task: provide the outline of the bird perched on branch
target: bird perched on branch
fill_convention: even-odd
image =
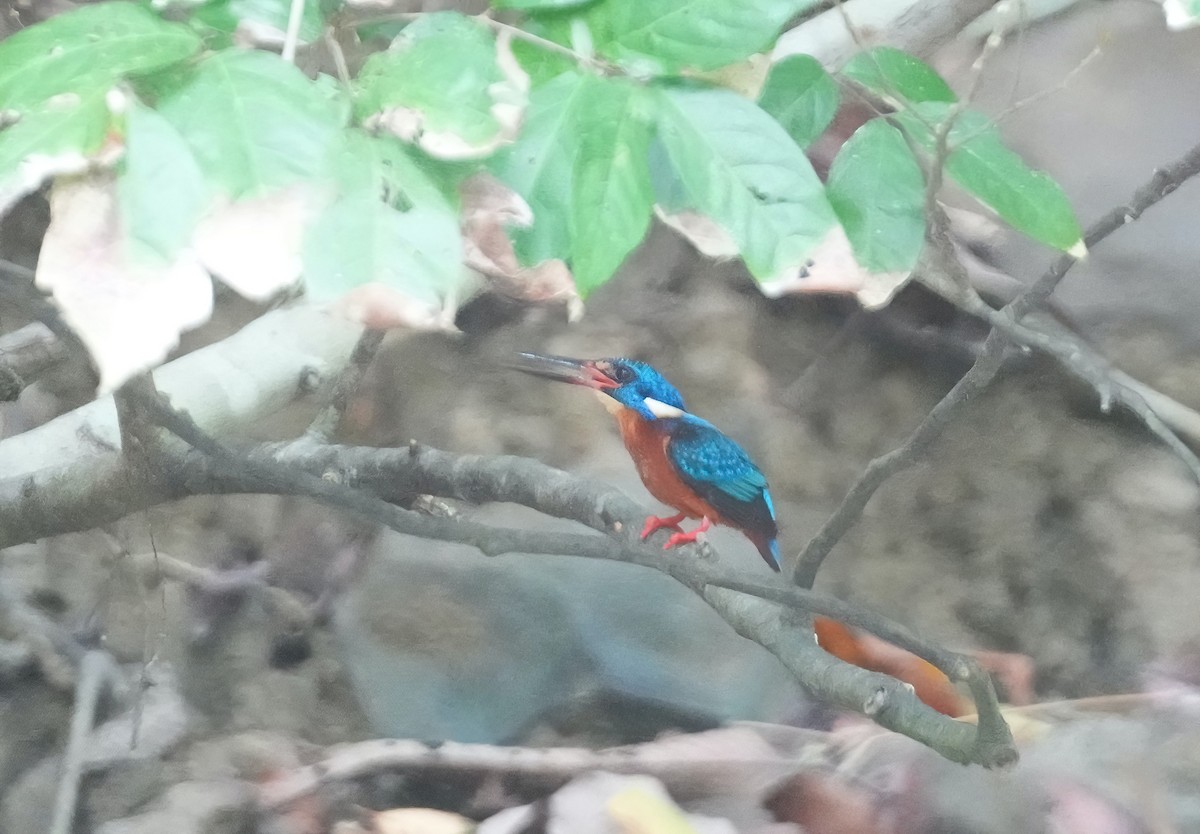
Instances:
[[[741,447],[710,423],[687,412],[681,395],[657,370],[642,362],[621,358],[586,360],[522,353],[515,367],[527,373],[594,389],[617,419],[624,443],[645,486],[655,498],[679,511],[670,517],[649,516],[640,536],[643,540],[659,529],[674,530],[664,549],[693,541],[714,524],[737,528],[753,542],[764,560],[775,572],[780,570],[776,518],[766,478]],[[701,518],[699,526],[686,534],[679,525],[686,518]]]

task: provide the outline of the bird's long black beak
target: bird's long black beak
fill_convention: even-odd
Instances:
[[[578,360],[565,357],[527,353],[519,353],[510,367],[532,375],[567,383],[580,385],[598,390],[608,390],[618,387],[618,383],[614,380],[593,360]]]

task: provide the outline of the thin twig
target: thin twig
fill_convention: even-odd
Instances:
[[[193,492],[276,492],[311,496],[413,536],[466,543],[492,556],[515,552],[572,555],[632,563],[664,571],[701,596],[740,633],[776,653],[810,690],[841,705],[867,712],[880,724],[911,736],[953,760],[1000,767],[1016,758],[1011,736],[1001,717],[989,677],[969,660],[921,641],[902,627],[843,603],[788,586],[774,578],[760,580],[678,552],[666,553],[630,538],[642,510],[624,497],[587,486],[568,475],[524,459],[453,456],[414,447],[404,450],[360,450],[317,446],[308,440],[235,452],[199,430],[187,415],[174,411],[159,397],[145,397],[139,404],[158,423],[202,454],[173,460],[170,465]],[[989,718],[970,734],[930,709],[894,679],[856,668],[819,651],[796,624],[782,621],[774,605],[763,607],[763,597],[803,610],[818,609],[887,639],[932,662],[954,680],[966,680],[975,694],[977,710]],[[380,494],[421,492],[459,498],[520,503],[560,517],[573,518],[606,533],[620,532],[623,538],[498,528],[456,519],[435,518],[407,511],[363,491],[369,482]],[[409,481],[393,472],[375,483],[383,459],[410,465]],[[758,614],[746,610],[746,603],[758,607]],[[416,470],[425,474],[414,482]]]
[[[49,834],[71,834],[88,740],[94,726],[97,709],[101,696],[116,674],[115,663],[105,651],[93,650],[86,653],[81,665],[67,745],[64,753],[60,779],[55,799]]]
[[[880,486],[893,476],[916,463],[957,413],[959,407],[980,394],[992,381],[1005,360],[1007,341],[994,335],[987,340],[981,354],[972,367],[932,409],[902,445],[872,460],[850,489],[837,508],[807,544],[797,560],[792,576],[794,583],[805,588],[811,588],[822,563],[834,547],[859,520],[866,506]]]
[[[284,61],[294,64],[306,0],[291,0],[284,42],[282,47],[281,56]]]
[[[1009,336],[994,327],[979,358],[967,373],[936,406],[900,447],[872,461],[852,486],[839,506],[802,551],[792,577],[801,587],[811,587],[824,560],[840,540],[857,522],[871,497],[889,477],[915,464],[960,407],[990,384],[1002,366]],[[1196,145],[1177,161],[1156,171],[1149,181],[1137,189],[1128,203],[1113,209],[1087,229],[1083,241],[1092,248],[1125,224],[1135,220],[1186,181],[1200,173],[1200,145]],[[1014,329],[1021,318],[1044,303],[1078,259],[1065,253],[1032,286],[1016,297],[995,315],[1004,317],[1004,329],[1017,336],[1025,332]],[[1179,454],[1183,445],[1167,427],[1136,390],[1131,389],[1127,403],[1151,430]],[[1195,470],[1194,457],[1188,449],[1187,464]],[[1043,348],[1051,344],[1044,342],[1035,347]]]
[[[327,442],[335,432],[351,399],[357,391],[366,372],[382,344],[386,331],[365,329],[360,337],[350,357],[350,361],[334,385],[330,397],[330,402],[319,413],[307,430],[306,434],[310,439],[321,442]]]

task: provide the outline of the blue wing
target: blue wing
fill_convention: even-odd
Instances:
[[[691,415],[685,415],[673,429],[667,447],[667,454],[683,481],[720,512],[728,522],[757,538],[772,540],[777,536],[777,524],[766,478],[740,446],[722,433],[713,425]]]

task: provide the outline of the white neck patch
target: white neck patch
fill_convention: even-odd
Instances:
[[[647,397],[643,400],[647,408],[656,418],[665,419],[681,417],[686,413],[681,409],[667,404],[655,399]]]

